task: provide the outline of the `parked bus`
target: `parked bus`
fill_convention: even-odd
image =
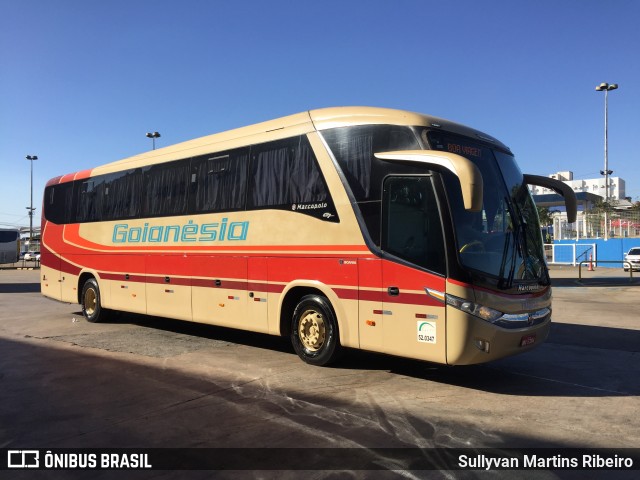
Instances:
[[[296,353],[309,364],[324,365],[333,361],[341,348],[349,347],[454,365],[481,363],[532,349],[546,339],[551,322],[551,292],[537,212],[526,184],[542,184],[567,196],[569,216],[575,218],[575,195],[560,181],[521,173],[509,148],[489,135],[445,120],[411,112],[364,107],[342,107],[315,110],[166,147],[109,164],[52,179],[45,187],[41,253],[42,294],[55,299],[80,304],[89,322],[102,321],[110,311],[135,312],[290,337]]]
[[[0,228],[0,264],[16,263],[19,259],[20,255],[20,233],[19,229],[11,228]]]

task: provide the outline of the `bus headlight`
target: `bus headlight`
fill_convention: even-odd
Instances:
[[[466,313],[468,313],[481,319],[492,323],[503,317],[504,313],[483,305],[478,304],[471,301],[460,298],[450,294],[443,294],[443,292],[436,291],[425,287],[427,294]]]
[[[475,316],[489,322],[494,322],[503,316],[503,312],[498,311],[486,306],[481,305],[449,294],[445,294],[446,303],[464,312]]]

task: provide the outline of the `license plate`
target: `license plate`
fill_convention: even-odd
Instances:
[[[520,346],[522,347],[534,344],[536,340],[536,336],[537,335],[533,334],[531,335],[527,335],[522,337],[521,339]]]

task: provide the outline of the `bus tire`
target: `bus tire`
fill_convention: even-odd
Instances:
[[[335,314],[327,298],[320,295],[306,295],[300,301],[295,308],[292,319],[291,340],[295,351],[302,360],[311,365],[324,366],[329,364],[336,359],[340,350],[338,328]]]
[[[93,278],[89,278],[84,284],[82,290],[81,301],[82,311],[87,321],[94,323],[100,322],[105,320],[107,316],[107,311],[101,307],[101,301],[100,290],[97,281]]]

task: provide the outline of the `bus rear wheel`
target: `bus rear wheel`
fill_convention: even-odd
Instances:
[[[294,349],[300,358],[307,363],[318,366],[328,365],[337,358],[340,348],[336,317],[330,303],[327,298],[319,295],[306,295],[300,301],[294,311],[292,319],[291,338]]]
[[[81,298],[82,311],[87,321],[94,323],[100,322],[106,319],[107,311],[101,307],[101,299],[99,287],[97,282],[94,278],[90,278],[84,283]]]

